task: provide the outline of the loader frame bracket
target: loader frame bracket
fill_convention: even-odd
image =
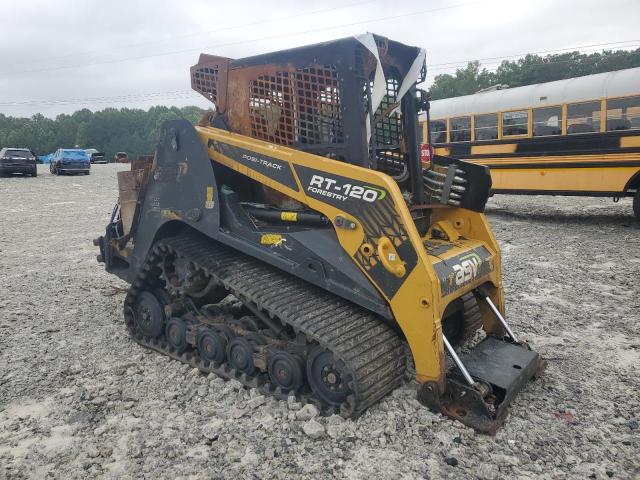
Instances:
[[[475,381],[484,386],[488,386],[491,393],[485,395],[481,394],[482,389],[473,388],[456,372],[452,372],[447,378],[446,386],[443,393],[435,382],[424,382],[418,391],[418,400],[434,411],[438,411],[467,425],[482,433],[495,434],[507,417],[509,404],[531,379],[538,376],[545,367],[545,361],[525,344],[517,344],[501,338],[489,336],[468,353],[461,356],[461,360]]]

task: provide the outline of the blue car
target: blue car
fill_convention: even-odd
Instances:
[[[58,149],[51,160],[50,165],[50,173],[57,175],[69,173],[83,173],[89,176],[91,163],[90,158],[86,151],[81,149]]]

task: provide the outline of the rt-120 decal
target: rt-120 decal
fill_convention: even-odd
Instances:
[[[296,164],[295,169],[299,177],[303,189],[307,196],[317,199],[340,208],[346,211],[360,210],[362,207],[357,205],[378,203],[383,200],[390,198],[386,191],[380,187],[358,182],[353,179],[334,174],[323,172]]]
[[[342,183],[334,178],[314,174],[305,188],[307,192],[318,194],[342,201],[345,201],[350,198],[367,202],[374,202],[385,198],[386,192],[382,189],[366,185],[358,185],[351,183]]]

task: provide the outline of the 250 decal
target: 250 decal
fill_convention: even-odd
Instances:
[[[337,180],[319,175],[313,175],[307,188],[310,192],[344,201],[350,198],[361,200],[372,203],[377,200],[381,200],[387,196],[384,190],[374,187],[349,184],[340,184]]]
[[[478,274],[480,265],[482,264],[482,259],[475,253],[471,253],[461,257],[461,263],[452,266],[455,273],[455,281],[456,285],[461,286],[475,278]]]

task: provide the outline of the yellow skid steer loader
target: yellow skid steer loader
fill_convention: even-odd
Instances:
[[[409,359],[414,362],[421,402],[483,432],[494,433],[504,420],[510,401],[543,366],[540,356],[519,340],[505,321],[499,247],[483,213],[491,180],[487,168],[436,156],[426,163],[421,160],[418,115],[429,107],[426,95],[415,86],[426,77],[425,51],[370,34],[236,60],[203,54],[191,71],[192,87],[215,105],[197,127],[181,120],[164,123],[153,162],[132,162],[132,170],[119,173],[120,197],[104,235],[95,241],[106,269],[131,283],[124,304],[124,317],[131,336],[140,344],[205,371],[232,378],[275,397],[313,403],[324,412],[355,417],[401,384]],[[458,354],[456,348],[475,337],[476,343],[466,354]]]

